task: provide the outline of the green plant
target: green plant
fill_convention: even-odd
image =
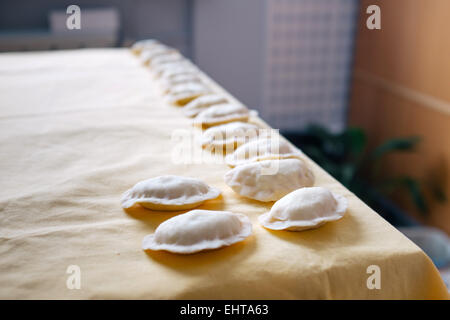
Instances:
[[[397,176],[391,177],[381,174],[383,158],[389,154],[400,152],[412,152],[420,141],[419,137],[394,138],[386,141],[372,150],[367,150],[367,137],[363,129],[350,127],[339,133],[333,133],[320,126],[312,125],[305,130],[298,142],[303,151],[323,168],[364,201],[373,207],[380,194],[389,195],[395,191],[401,190],[408,193],[411,200],[421,213],[426,213],[428,209],[428,204],[423,191],[424,184],[415,177],[405,176]]]

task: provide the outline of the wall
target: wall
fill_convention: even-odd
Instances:
[[[322,125],[334,131],[339,131],[345,128],[350,84],[351,66],[358,4],[358,0],[329,0],[325,1],[309,0],[267,0],[267,24],[265,66],[265,72],[263,115],[273,127],[282,129],[286,132],[299,132],[311,124]]]
[[[244,103],[251,108],[261,109],[262,89],[264,43],[263,42],[264,33],[265,1],[257,0],[226,0],[195,0],[193,12],[194,57],[196,63],[214,79]]]
[[[348,95],[350,67],[353,45],[357,0],[329,0],[325,1],[307,0],[195,0],[193,15],[194,55],[196,63],[229,91],[251,108],[257,109],[261,117],[274,127],[287,131],[300,131],[310,123],[323,124],[334,130],[338,130],[345,126]]]
[[[177,47],[185,53],[189,53],[189,37],[187,25],[187,9],[191,1],[187,0],[77,0],[75,3],[80,6],[82,12],[83,8],[96,7],[114,7],[118,8],[120,12],[122,29],[121,34],[121,40],[128,44],[137,39],[141,39],[155,37],[170,45]],[[51,10],[63,10],[75,2],[70,0],[61,0],[57,1],[51,0],[30,1],[23,0],[0,1],[0,32],[11,30],[23,31],[41,29],[48,29],[48,12]]]
[[[397,196],[403,207],[411,212],[415,217],[424,222],[441,228],[450,233],[450,186],[448,173],[450,161],[450,2],[446,0],[420,1],[422,0],[370,1],[362,0],[360,18],[357,40],[349,123],[367,128],[372,143],[378,143],[388,138],[397,136],[420,135],[422,140],[417,152],[410,155],[403,154],[392,156],[385,162],[386,172],[394,174],[407,174],[421,178],[429,184],[439,182],[443,187],[449,199],[445,204],[435,202],[431,207],[429,215],[425,217],[421,216],[404,196]],[[367,30],[365,21],[368,16],[365,11],[369,4],[378,4],[381,9],[382,30]]]

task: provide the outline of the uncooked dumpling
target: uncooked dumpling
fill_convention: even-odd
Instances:
[[[183,74],[177,75],[168,79],[161,80],[162,82],[163,87],[168,88],[179,84],[191,82],[201,82],[201,81],[198,75],[190,73],[186,74]]]
[[[122,198],[122,208],[129,208],[137,203],[146,208],[157,211],[174,211],[190,209],[201,205],[204,201],[217,198],[220,194],[220,190],[209,186],[201,180],[187,177],[168,175],[152,178],[138,183],[133,187],[125,192]]]
[[[161,80],[161,83],[163,87],[169,89],[169,88],[180,84],[192,82],[201,82],[201,81],[200,77],[196,74],[192,73],[185,73],[187,74],[182,74],[176,75],[170,78]]]
[[[153,68],[157,68],[159,66],[167,65],[171,63],[176,63],[184,61],[184,57],[179,53],[177,52],[173,52],[165,55],[161,55],[156,57],[151,60],[150,66],[153,70]]]
[[[201,112],[195,117],[194,121],[194,125],[202,127],[208,127],[226,123],[234,121],[242,121],[246,122],[249,117],[249,110],[245,107],[241,105],[236,104],[226,103],[212,106]]]
[[[188,82],[174,85],[169,88],[168,89],[168,94],[178,94],[187,91],[191,91],[199,89],[206,89],[206,86],[202,83],[198,84],[200,83],[193,81],[195,82]]]
[[[133,44],[131,48],[132,52],[138,55],[142,52],[142,51],[151,49],[162,45],[160,42],[154,39],[147,39],[145,40],[137,41],[137,42]]]
[[[183,62],[176,62],[164,65],[159,68],[155,69],[155,73],[157,77],[160,77],[162,81],[165,81],[176,76],[189,74],[198,75],[199,73],[197,68],[192,64],[186,60],[181,61]]]
[[[277,201],[287,194],[302,187],[311,187],[314,183],[314,175],[303,160],[297,159],[283,159],[281,160],[266,160],[258,162],[247,163],[236,167],[227,172],[224,177],[226,184],[232,188],[237,193],[245,197],[265,202],[272,201]]]
[[[182,106],[188,103],[194,99],[202,95],[209,93],[210,89],[206,87],[203,83],[193,82],[189,82],[187,83],[183,83],[172,87],[168,89],[168,93],[169,101],[174,104]]]
[[[259,217],[259,222],[266,228],[274,230],[281,230],[300,231],[318,227],[330,221],[334,221],[342,218],[347,210],[348,203],[345,197],[333,193],[327,189],[322,187],[310,187],[308,188],[302,188],[292,192],[282,198],[275,203],[269,213],[265,213]]]
[[[248,217],[242,214],[238,214],[225,211],[194,210],[187,213],[179,215],[167,220],[158,226],[154,234],[147,235],[144,239],[142,244],[143,250],[164,250],[175,253],[184,254],[190,254],[205,250],[209,250],[231,245],[238,242],[242,241],[252,233],[252,225]]]
[[[194,74],[198,75],[198,69],[187,59],[183,58],[182,60],[176,61],[160,64],[153,66],[151,70],[154,74],[156,78],[161,78],[162,81],[165,81],[180,74]]]
[[[301,152],[293,147],[288,143],[280,138],[275,139],[265,138],[258,138],[242,145],[235,150],[234,153],[227,155],[225,160],[228,165],[232,167],[250,162],[273,159],[301,158]]]
[[[237,146],[241,145],[246,142],[256,138],[259,134],[261,130],[259,127],[253,124],[244,122],[236,121],[237,122],[232,122],[221,125],[211,127],[204,131],[202,135],[202,147],[206,148],[215,149],[220,149],[229,151],[233,151]]]
[[[227,101],[226,97],[222,95],[218,94],[209,94],[197,98],[192,101],[186,105],[183,109],[183,113],[188,117],[194,117],[200,113],[202,111],[208,108],[213,105],[226,103]]]
[[[170,90],[172,88],[181,84],[194,83],[200,84],[204,82],[199,78],[197,74],[188,73],[186,74],[181,74],[167,79],[161,80],[161,86],[163,90],[163,91],[166,95]],[[192,102],[202,97],[200,96],[187,104],[186,106],[190,104]],[[186,108],[185,106],[183,109]]]
[[[149,66],[153,59],[154,59],[161,56],[172,54],[176,52],[178,52],[174,49],[169,47],[163,46],[159,46],[148,50],[144,50],[140,55],[140,59],[143,64]]]

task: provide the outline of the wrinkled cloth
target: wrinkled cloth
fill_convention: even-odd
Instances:
[[[225,185],[223,177],[228,168],[224,163],[177,163],[172,155],[177,143],[171,138],[175,129],[192,129],[191,120],[183,116],[180,108],[167,104],[150,72],[126,49],[85,49],[72,51],[0,54],[0,297],[6,299],[245,299],[409,299],[448,298],[447,290],[431,260],[420,249],[313,162],[307,159],[316,177],[316,183],[346,197],[350,201],[346,217],[313,230],[302,232],[269,231],[258,224],[257,217],[270,209],[271,205],[241,197]],[[199,209],[224,210],[247,214],[253,223],[253,235],[241,243],[221,249],[185,256],[162,252],[145,252],[140,247],[145,235],[153,233],[159,224],[178,213],[151,212],[138,206],[126,211],[120,207],[121,194],[140,180],[164,174],[184,175],[199,178],[222,191],[222,197],[205,203]],[[367,268],[372,265],[380,267],[381,289],[369,289]],[[79,266],[80,289],[72,289],[68,282],[73,274],[69,266]],[[204,75],[217,92],[227,93]]]

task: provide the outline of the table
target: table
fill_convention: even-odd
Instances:
[[[270,209],[270,205],[240,197],[224,184],[223,176],[228,169],[225,164],[209,163],[179,164],[171,160],[175,143],[171,137],[174,129],[191,129],[191,120],[184,117],[179,109],[166,103],[149,71],[126,49],[84,49],[68,51],[0,54],[0,177],[0,298],[85,299],[402,299],[448,298],[448,293],[432,261],[415,245],[313,162],[307,159],[316,176],[316,184],[346,196],[349,201],[349,210],[342,220],[306,232],[277,232],[264,229],[257,223],[257,216]],[[141,241],[145,235],[153,232],[158,225],[177,213],[152,212],[138,207],[125,213],[120,206],[120,195],[138,181],[162,174],[172,174],[196,177],[222,190],[222,196],[203,205],[202,209],[225,210],[247,214],[253,223],[254,234],[243,242],[223,249],[185,256],[161,252],[147,253],[141,250]],[[381,289],[369,289],[367,283],[375,264],[380,269]],[[219,92],[226,92],[206,76],[202,75]],[[74,288],[74,279],[80,279],[80,289]],[[254,119],[261,125],[265,125],[261,119]]]

